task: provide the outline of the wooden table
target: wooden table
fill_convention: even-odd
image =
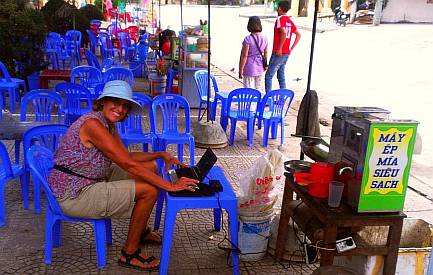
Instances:
[[[40,75],[39,84],[40,89],[48,89],[49,80],[63,80],[69,82],[70,80],[70,70],[54,70],[46,69],[48,70],[43,70]]]
[[[335,244],[337,236],[337,230],[343,228],[353,228],[363,226],[389,226],[389,230],[386,245],[382,246],[369,246],[362,243],[362,239],[355,238],[355,243],[357,248],[342,253],[338,253],[339,256],[360,255],[385,255],[383,275],[395,274],[399,246],[403,222],[406,216],[403,212],[385,213],[356,213],[348,206],[344,204],[337,208],[329,208],[327,205],[327,199],[323,200],[314,198],[308,194],[306,188],[295,183],[292,174],[285,172],[286,177],[284,192],[275,255],[277,259],[281,259],[283,255],[287,237],[290,216],[299,225],[298,220],[303,219],[298,215],[294,215],[293,206],[293,192],[297,195],[308,208],[309,212],[316,220],[316,224],[323,226],[324,235],[323,242],[324,246],[331,249],[335,248]],[[335,250],[321,250],[320,266],[332,265],[334,257],[337,253]],[[304,232],[308,231],[308,221],[305,229],[301,227]]]

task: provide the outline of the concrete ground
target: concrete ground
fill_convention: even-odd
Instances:
[[[126,269],[118,266],[117,261],[120,255],[120,250],[126,238],[129,220],[125,219],[113,220],[113,245],[107,248],[107,267],[98,272],[96,266],[96,257],[92,225],[81,223],[64,223],[62,231],[62,246],[53,250],[53,260],[50,266],[44,264],[44,241],[45,211],[38,215],[33,213],[32,196],[30,200],[30,206],[28,210],[23,210],[19,181],[15,179],[5,187],[6,212],[7,218],[6,225],[0,228],[0,274],[134,274],[139,272],[132,269]],[[213,230],[212,210],[184,210],[178,215],[173,239],[170,263],[169,274],[231,274],[231,269],[227,261],[228,252],[217,247],[227,234],[227,216],[224,215],[224,225],[225,229],[218,233]],[[214,149],[218,159],[217,165],[221,166],[236,192],[239,187],[239,178],[252,164],[259,157],[268,151],[279,147],[279,140],[270,140],[268,148],[261,147],[262,131],[256,130],[254,136],[254,143],[252,147],[247,146],[245,123],[239,123],[237,128],[234,146],[228,146],[222,149]],[[302,263],[276,262],[269,254],[263,260],[251,262],[242,262],[240,269],[242,274],[310,274],[318,265],[307,265]],[[289,158],[294,159],[299,153],[295,140],[289,137],[294,130],[296,113],[292,109],[286,123],[285,141],[289,144],[284,149],[285,155]],[[213,69],[221,88],[225,90],[234,87],[240,87],[239,83],[219,69]],[[160,245],[148,245],[142,247],[146,253],[160,257]],[[2,141],[7,145],[11,159],[14,155],[13,141]],[[203,149],[196,148],[195,162],[204,153]],[[184,149],[185,163],[189,163],[188,148]],[[193,110],[192,121],[197,121],[197,110]],[[138,81],[135,90],[144,87],[142,81]],[[153,226],[154,217],[152,213],[149,225]],[[219,246],[228,247],[229,243],[225,241]],[[169,151],[175,154],[175,147],[169,147]],[[132,146],[131,150],[140,150],[140,147]],[[156,274],[156,271],[146,273]],[[163,230],[163,223],[159,232]]]
[[[412,118],[421,121],[420,130],[424,141],[422,154],[414,157],[404,211],[410,217],[422,218],[433,224],[433,191],[431,187],[431,144],[426,143],[432,133],[427,116],[431,98],[426,93],[433,85],[427,64],[432,64],[431,46],[433,37],[431,25],[385,25],[375,28],[368,26],[349,26],[345,28],[336,28],[331,23],[323,22],[319,28],[326,30],[317,37],[312,87],[320,93],[320,116],[331,123],[333,105],[367,105],[387,108],[401,118]],[[54,249],[52,266],[47,266],[43,263],[44,247],[44,214],[35,215],[31,204],[29,210],[23,210],[18,181],[8,183],[5,191],[6,197],[7,225],[0,229],[0,274],[95,274],[131,274],[139,272],[118,267],[116,262],[127,231],[128,220],[117,220],[113,222],[113,245],[108,248],[108,263],[106,268],[100,272],[96,269],[96,262],[92,228],[86,224],[65,223],[63,230],[62,247]],[[178,215],[170,263],[170,274],[230,274],[231,270],[226,263],[227,252],[217,248],[218,241],[223,239],[224,232],[213,232],[211,211],[191,211]],[[241,9],[222,7],[213,9],[212,41],[214,72],[221,90],[230,90],[243,86],[236,78],[236,73],[241,41],[246,34],[247,19],[238,15],[262,14],[262,8],[253,7]],[[307,19],[295,18],[295,22],[302,26],[303,38],[291,57],[286,71],[288,86],[296,92],[296,97],[286,120],[285,145],[281,148],[287,159],[297,159],[299,155],[299,139],[290,136],[294,131],[299,103],[305,91],[307,74],[310,37]],[[279,147],[279,142],[271,140],[268,149],[261,147],[262,130],[255,130],[253,147],[247,147],[245,124],[239,124],[236,131],[235,146],[215,150],[224,171],[236,191],[239,186],[239,176],[259,157],[270,149]],[[263,260],[255,262],[242,262],[241,274],[310,274],[315,267],[301,264],[276,263],[268,254]],[[178,6],[162,6],[162,26],[175,26],[180,19]],[[207,14],[204,8],[187,6],[184,10],[186,24],[198,25],[198,18],[206,18]],[[263,20],[264,31],[270,41],[272,38],[272,19]],[[144,246],[145,252],[160,257],[160,246]],[[329,138],[330,126],[321,125],[321,129],[325,138]],[[6,141],[12,157],[12,143]],[[202,154],[203,150],[197,148],[196,157]]]

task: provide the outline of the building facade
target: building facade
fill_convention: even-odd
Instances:
[[[433,23],[433,0],[389,0],[383,11],[381,22],[402,22],[425,23]]]

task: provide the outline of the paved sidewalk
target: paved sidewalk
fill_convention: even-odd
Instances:
[[[87,224],[65,223],[63,229],[62,247],[53,249],[53,262],[51,266],[47,266],[43,263],[44,247],[44,214],[36,215],[32,212],[33,206],[28,210],[23,210],[19,185],[17,181],[8,184],[6,188],[7,225],[0,229],[0,274],[58,274],[97,273],[95,251],[92,228]],[[231,274],[231,270],[226,263],[227,252],[217,248],[218,242],[223,239],[225,233],[212,231],[212,212],[208,210],[188,210],[178,215],[173,244],[170,265],[170,274],[204,274]],[[285,123],[285,146],[279,146],[279,139],[270,141],[270,146],[266,148],[261,147],[262,132],[256,129],[254,135],[254,144],[251,148],[247,146],[246,137],[246,126],[241,123],[237,127],[235,145],[221,149],[215,150],[219,158],[218,165],[222,166],[234,189],[238,190],[239,175],[249,167],[259,157],[274,148],[280,148],[288,159],[298,159],[300,150],[299,139],[289,136],[294,132],[299,101],[295,98]],[[268,254],[263,260],[256,262],[243,262],[241,266],[241,274],[291,274],[295,273],[310,274],[316,266],[308,266],[304,264],[288,265],[288,263],[276,263]],[[113,220],[113,245],[108,248],[108,265],[100,274],[134,274],[136,271],[119,267],[117,263],[119,252],[126,237],[128,220]],[[425,210],[429,202],[413,190],[408,190],[405,211],[410,217],[424,218],[431,222],[429,210]],[[221,90],[230,90],[242,86],[240,82],[228,73],[215,67],[213,73],[215,74]],[[144,252],[160,257],[160,246],[144,246]],[[329,136],[330,126],[322,126],[323,133]],[[13,144],[8,142],[8,147],[12,156]],[[200,156],[204,150],[196,149],[196,156]],[[153,214],[149,223],[153,225]],[[189,154],[185,147],[185,155]],[[196,116],[196,109],[192,112]]]
[[[0,228],[0,274],[97,274],[96,259],[92,228],[88,225],[67,223],[63,227],[62,247],[54,249],[52,266],[47,266],[43,263],[44,247],[44,214],[35,215],[31,204],[29,210],[23,210],[19,182],[15,181],[8,184],[5,190],[6,198],[7,226]],[[224,232],[213,232],[212,227],[212,212],[207,211],[184,211],[178,216],[170,263],[170,274],[231,274],[231,270],[226,263],[227,252],[217,248],[218,242],[223,239]],[[219,158],[218,165],[222,166],[234,189],[238,189],[239,175],[249,167],[259,157],[271,149],[280,148],[288,159],[298,159],[300,150],[300,139],[289,136],[294,132],[299,104],[306,87],[302,81],[290,81],[290,87],[297,93],[285,123],[285,145],[280,147],[278,140],[270,140],[270,145],[268,149],[261,147],[262,131],[255,129],[253,147],[247,147],[245,125],[240,123],[236,131],[235,146],[215,150]],[[414,164],[411,173],[404,211],[409,217],[420,218],[433,224],[433,202],[432,174],[428,162]],[[311,274],[315,266],[307,266],[303,264],[292,265],[276,263],[268,254],[263,260],[251,263],[243,262],[241,268],[241,274]],[[117,262],[121,247],[126,237],[128,220],[118,220],[113,222],[113,245],[108,248],[108,265],[100,274],[134,274],[138,271],[117,267]],[[242,86],[236,74],[219,66],[213,70],[221,90],[228,91]],[[324,120],[332,122],[328,114],[332,113],[333,105],[321,95],[319,108]],[[144,246],[144,252],[160,257],[160,246]],[[311,18],[294,18],[297,24],[308,29]],[[329,140],[331,125],[320,127],[324,138]],[[319,23],[318,29],[335,30],[325,28],[328,22]],[[246,17],[257,12],[245,10],[241,15]],[[13,143],[7,143],[12,158],[13,155]],[[196,156],[200,156],[204,150],[196,149]],[[317,68],[314,77],[318,77],[321,70]],[[263,19],[274,23],[274,17]],[[349,26],[341,31],[347,34]],[[153,224],[153,215],[149,224]],[[312,33],[306,32],[305,37]],[[185,156],[189,152],[185,149]],[[331,36],[329,40],[336,39]],[[321,91],[320,87],[314,87]]]
[[[53,261],[50,266],[44,265],[44,237],[45,213],[37,215],[33,213],[32,196],[30,200],[29,210],[23,210],[19,181],[15,180],[7,185],[5,189],[6,199],[6,226],[0,228],[0,274],[135,274],[139,271],[118,267],[117,261],[128,230],[128,220],[113,220],[113,245],[108,247],[107,254],[107,266],[99,273],[96,267],[96,259],[93,232],[91,225],[81,223],[64,223],[62,233],[62,246],[53,250]],[[218,248],[218,244],[226,235],[225,231],[217,232],[213,231],[212,210],[188,210],[181,212],[178,216],[173,240],[169,274],[231,274],[231,267],[226,263],[227,251]],[[236,192],[240,174],[251,166],[254,161],[269,150],[279,147],[279,140],[270,140],[268,149],[261,147],[262,131],[255,130],[253,147],[248,147],[246,137],[246,124],[238,123],[234,146],[214,150],[219,159],[217,165],[221,166]],[[264,259],[256,262],[242,262],[240,270],[242,274],[291,274],[295,273],[310,274],[317,266],[313,265],[280,263],[275,262],[271,256],[267,255]],[[298,140],[290,137],[294,130],[295,111],[291,110],[286,123],[284,154],[289,158],[296,158],[299,154]],[[240,82],[221,70],[213,69],[221,90],[229,90],[242,86]],[[148,245],[143,247],[145,253],[159,257],[161,247],[156,245]],[[13,148],[13,142],[2,141],[7,145],[11,158],[14,156]],[[196,160],[203,154],[204,150],[196,148]],[[188,162],[188,148],[184,148],[185,162]],[[197,110],[193,110],[192,122],[197,119]],[[227,228],[227,216],[224,214],[224,227]],[[149,225],[153,225],[153,213]],[[228,243],[223,241],[222,246],[227,247]],[[132,150],[140,150],[140,147],[133,147]],[[174,147],[169,147],[169,151],[174,152]],[[142,87],[140,83],[135,89]],[[154,270],[151,274],[158,274]]]

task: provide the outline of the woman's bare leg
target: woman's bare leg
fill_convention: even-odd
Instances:
[[[137,250],[140,239],[142,233],[147,227],[147,225],[150,215],[158,197],[159,189],[145,182],[139,181],[137,180],[135,184],[135,204],[132,213],[130,221],[127,239],[125,244],[124,249],[126,253],[131,254]],[[157,167],[155,162],[143,162],[143,165],[147,166],[150,170],[156,173]],[[133,260],[130,264],[142,266],[143,264],[136,260]],[[159,261],[155,261],[148,265],[157,266],[159,263]],[[142,257],[147,258],[143,254]]]

